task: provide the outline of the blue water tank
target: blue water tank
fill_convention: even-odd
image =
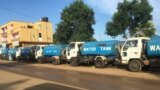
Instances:
[[[31,46],[29,47],[24,47],[21,52],[21,56],[25,57],[28,56],[36,54],[35,53],[36,46]]]
[[[43,55],[46,56],[62,56],[62,51],[68,46],[66,45],[48,45],[50,46],[45,46],[43,50]]]
[[[16,48],[10,48],[8,51],[8,55],[10,52],[11,55],[15,55],[16,53]]]
[[[119,45],[120,41],[114,40],[110,40],[108,41],[104,41],[90,42],[85,42],[82,47],[81,50],[81,54],[84,55],[93,55],[91,56],[95,55],[96,57],[96,55],[109,56],[117,56],[118,54],[118,48],[117,50],[118,46],[118,43]]]
[[[153,39],[151,39],[151,40],[147,42],[147,56],[150,57],[160,57],[160,37],[159,39],[157,38]]]
[[[6,48],[3,48],[2,51],[1,55],[2,54],[3,55],[7,55],[8,54],[8,50],[10,49]]]

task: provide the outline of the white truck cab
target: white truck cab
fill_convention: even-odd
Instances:
[[[70,59],[78,56],[78,53],[80,48],[84,42],[71,42],[66,49],[66,56],[68,61],[70,61]]]
[[[1,47],[0,50],[0,56],[2,52],[2,51]]]
[[[21,52],[21,48],[17,48],[16,51],[16,60],[19,60],[20,58]]]
[[[36,61],[38,58],[43,56],[43,48],[47,45],[39,45],[36,47],[35,56]]]
[[[0,60],[2,58],[1,53],[2,55],[2,48],[0,46]]]
[[[140,71],[142,67],[143,61],[141,60],[143,51],[144,51],[144,47],[145,45],[143,44],[147,44],[145,43],[151,39],[147,37],[137,37],[135,38],[130,38],[126,40],[121,49],[121,63],[123,64],[127,64],[129,69],[132,71]],[[140,68],[137,68],[138,67]]]

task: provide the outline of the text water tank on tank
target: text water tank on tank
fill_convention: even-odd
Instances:
[[[62,50],[66,48],[67,45],[52,45],[44,47],[43,52],[44,55],[47,56],[61,56],[62,54]]]
[[[88,42],[84,43],[84,44],[81,49],[82,49],[81,52],[82,55],[95,55],[96,57],[96,55],[111,56],[116,56],[118,54],[118,50],[117,49],[118,45],[120,42],[116,40],[110,40],[108,41],[102,41],[92,42]]]

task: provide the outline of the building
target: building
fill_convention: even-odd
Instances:
[[[4,46],[11,47],[20,47],[18,46],[23,47],[33,45],[40,45],[49,44],[53,43],[53,32],[52,25],[48,20],[47,18],[41,18],[43,19],[35,23],[23,22],[16,21],[12,21],[8,23],[1,26],[0,27],[0,44]]]

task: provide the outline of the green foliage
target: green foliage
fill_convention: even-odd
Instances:
[[[144,38],[145,36],[150,37],[154,35],[155,35],[156,28],[155,30],[154,25],[152,22],[148,22],[140,25],[136,28],[134,29],[138,32],[135,34],[137,37],[143,36]]]
[[[58,42],[63,43],[68,43],[72,41],[91,41],[93,38],[94,31],[92,27],[93,24],[95,24],[94,15],[94,14],[93,10],[86,5],[82,0],[77,0],[71,4],[69,5],[71,6],[67,7],[62,11],[61,16],[61,20],[59,24],[57,26],[56,33],[55,37],[57,38]]]
[[[120,3],[118,3],[117,12],[115,12],[112,18],[112,21],[107,23],[106,26],[106,34],[111,35],[109,36],[115,37],[119,35],[123,35],[124,38],[127,38],[128,36],[132,37],[133,36],[140,31],[145,34],[142,36],[152,36],[155,32],[155,30],[154,25],[149,22],[150,21],[152,20],[152,16],[151,13],[153,10],[152,6],[149,4],[148,0],[124,0],[124,2]]]
[[[58,43],[57,36],[56,38],[56,33],[54,33],[53,36],[53,44],[54,44]]]

